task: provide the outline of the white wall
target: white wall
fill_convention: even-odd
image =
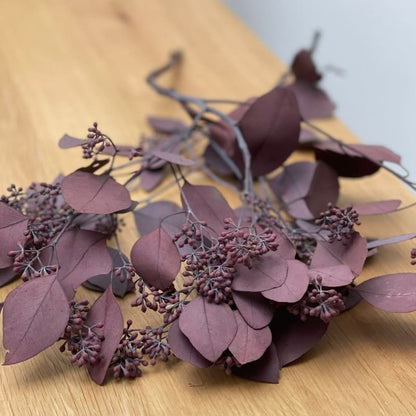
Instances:
[[[298,49],[309,46],[314,31],[318,29],[322,32],[321,40],[314,57],[320,68],[331,65],[341,68],[345,71],[343,77],[328,72],[322,85],[337,105],[337,114],[364,143],[386,145],[402,156],[403,164],[411,173],[412,179],[416,180],[416,130],[413,124],[416,117],[416,0],[230,0],[223,0],[259,37],[267,46],[287,64],[291,62],[293,55]]]

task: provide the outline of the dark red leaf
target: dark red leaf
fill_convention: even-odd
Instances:
[[[301,50],[296,54],[292,63],[291,68],[297,80],[302,80],[310,82],[314,84],[319,81],[323,77],[318,72],[312,58],[311,52],[308,50]]]
[[[57,341],[67,325],[69,314],[69,305],[64,292],[55,275],[51,275],[29,281],[19,286],[8,295],[4,303],[3,318],[3,343],[5,348],[9,350],[5,359],[4,365],[14,364],[29,359],[44,350]]]
[[[167,232],[163,228],[159,227],[157,229],[141,237],[134,245],[131,251],[131,260],[137,272],[147,284],[161,290],[168,288],[174,280],[179,272],[181,264],[181,260],[179,252],[176,246]]]
[[[105,174],[101,175],[96,175],[82,170],[78,170],[63,179],[62,184],[62,193],[65,200],[69,205],[77,211],[82,213],[105,214],[109,214],[129,208],[132,202],[128,191],[123,185],[119,184],[111,177]]]
[[[91,231],[79,230],[72,230],[64,233],[56,245],[55,260],[60,266],[57,277],[67,296],[69,301],[73,298],[76,288],[89,278],[96,275],[109,273],[112,268],[112,259],[107,248],[105,235]]]
[[[61,137],[58,144],[60,148],[66,149],[67,148],[71,148],[81,146],[85,144],[90,140],[86,139],[81,139],[73,137],[69,135],[65,134],[65,135]]]
[[[240,364],[244,364],[255,361],[261,358],[272,341],[272,335],[268,326],[261,329],[255,329],[248,325],[241,315],[238,311],[234,311],[234,315],[237,325],[237,332],[232,342],[228,348],[230,351]]]
[[[328,325],[321,320],[316,318],[311,318],[304,322],[287,312],[282,310],[276,314],[276,318],[272,321],[271,328],[273,335],[273,340],[281,365],[284,366],[299,358],[311,349],[318,343],[325,333]]]
[[[13,266],[8,267],[3,269],[0,269],[0,287],[1,287],[7,284],[16,278],[17,278],[17,276],[13,269]]]
[[[216,188],[211,186],[193,185],[187,182],[182,186],[182,204],[185,211],[188,211],[188,206],[191,210],[192,216],[196,216],[195,220],[202,221],[206,221],[208,226],[218,234],[220,234],[224,229],[224,218],[231,218],[236,220],[234,212],[220,192]]]
[[[309,276],[315,280],[318,276],[322,278],[322,285],[329,287],[335,287],[344,286],[350,284],[354,280],[355,276],[351,270],[350,266],[343,264],[328,266],[327,267],[321,266],[317,268],[311,268],[309,271]]]
[[[304,119],[323,118],[332,117],[336,106],[334,104],[323,90],[306,81],[298,80],[296,82],[286,87],[293,92],[296,97],[301,115]]]
[[[212,362],[216,361],[229,346],[235,337],[237,330],[237,324],[233,312],[229,306],[224,303],[217,304],[209,302],[206,297],[198,296],[188,304],[185,307],[179,318],[179,328],[203,357]]]
[[[101,344],[100,359],[95,365],[87,367],[91,377],[98,385],[103,383],[108,369],[115,351],[120,341],[123,331],[123,316],[119,306],[110,288],[109,288],[96,300],[88,314],[85,324],[87,326],[92,327],[99,323],[103,323],[103,328],[99,330],[104,335],[104,339]]]
[[[162,181],[164,177],[164,170],[162,169],[152,170],[146,169],[141,172],[140,176],[140,180],[141,186],[146,192],[149,192],[156,188]]]
[[[287,274],[283,283],[279,286],[262,292],[262,295],[267,298],[276,302],[288,302],[292,303],[300,300],[305,293],[309,284],[309,279],[307,266],[303,263],[297,260],[287,260]]]
[[[113,248],[108,248],[113,263],[111,272],[105,274],[101,274],[90,278],[82,284],[92,290],[103,292],[112,284],[112,291],[114,295],[123,298],[128,293],[134,291],[134,284],[128,278],[128,271],[123,270],[119,276],[115,274],[114,270],[123,266],[129,263],[129,259],[124,254]]]
[[[412,233],[410,234],[406,234],[398,235],[390,237],[383,239],[374,240],[367,243],[367,249],[373,249],[377,247],[384,246],[382,245],[394,244],[411,239],[416,238],[416,233]]]
[[[240,313],[247,323],[250,326],[255,329],[260,329],[269,324],[273,317],[275,308],[273,304],[268,300],[264,298],[261,294],[249,292],[241,292],[233,291],[233,299]]]
[[[240,367],[233,367],[233,374],[245,378],[256,381],[271,383],[278,383],[281,366],[274,344],[271,344],[262,357],[258,360],[244,365]]]
[[[147,118],[147,120],[151,127],[156,131],[160,133],[168,134],[177,133],[182,133],[187,131],[187,127],[182,121],[175,119],[171,118],[153,117],[152,116]]]
[[[362,283],[355,288],[358,292],[366,301],[380,309],[392,312],[411,312],[416,311],[416,273],[401,273],[379,276],[368,280]]]
[[[3,203],[0,203],[0,269],[8,267],[12,265],[12,258],[8,254],[9,251],[14,251],[18,249],[18,241],[24,241],[24,232],[27,228],[27,219],[24,215]]]
[[[251,153],[251,166],[253,175],[256,176],[264,175],[279,167],[298,146],[301,119],[298,106],[295,97],[292,92],[285,88],[277,87],[266,94],[258,98],[247,110],[239,122],[238,125]],[[235,143],[234,160],[241,170],[243,167],[241,152],[238,148],[237,143]]]
[[[333,168],[340,176],[351,177],[358,177],[373,174],[380,168],[379,163],[385,161],[400,164],[400,157],[389,149],[383,146],[373,145],[354,144],[342,145],[332,141],[325,141],[315,145],[315,155],[317,159],[325,162]]]
[[[367,255],[367,244],[365,239],[355,232],[352,238],[345,241],[335,241],[332,243],[320,241],[318,243],[310,265],[311,269],[319,269],[331,266],[346,265],[350,268],[355,277],[359,275],[363,267],[364,262]]]
[[[171,326],[169,330],[168,337],[168,342],[175,356],[182,360],[187,362],[195,366],[200,368],[204,368],[208,367],[213,364],[204,358],[192,345],[188,339],[181,331],[179,327],[179,322],[175,321]]]
[[[232,283],[232,290],[250,292],[260,292],[280,286],[284,283],[287,277],[288,266],[288,262],[278,254],[275,252],[270,252],[255,261],[251,269],[244,267],[239,267],[238,272]]]
[[[368,215],[375,215],[384,214],[388,213],[393,212],[400,206],[401,202],[400,200],[384,200],[382,201],[377,201],[361,204],[354,204],[353,207],[358,214],[363,216]]]

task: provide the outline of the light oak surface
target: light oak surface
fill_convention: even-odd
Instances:
[[[186,53],[182,68],[164,77],[164,82],[186,93],[205,97],[242,99],[261,94],[274,85],[284,67],[231,13],[216,1],[176,0],[0,0],[0,167],[0,189],[4,190],[12,182],[24,186],[33,181],[51,181],[60,172],[69,173],[83,163],[77,150],[61,151],[56,142],[64,132],[83,138],[87,127],[94,121],[117,142],[136,144],[140,134],[147,131],[146,116],[153,114],[185,117],[177,104],[155,94],[143,81],[147,73],[165,61],[170,51],[180,48]],[[335,319],[324,339],[308,354],[282,371],[279,385],[257,383],[226,375],[218,369],[199,370],[175,359],[145,371],[143,377],[134,381],[108,382],[103,387],[93,384],[85,370],[70,365],[68,356],[60,353],[55,345],[36,358],[15,366],[0,367],[0,415],[7,415],[305,415],[416,415],[416,314],[386,314],[363,302],[356,309]],[[370,178],[342,181],[342,202],[361,202],[385,198],[399,198],[409,204],[415,197],[385,171]],[[392,272],[416,271],[409,265],[411,241],[381,248],[378,256],[370,261],[359,280]],[[361,229],[365,236],[380,237],[415,231],[415,208],[393,214],[365,219]],[[336,120],[326,120],[318,124],[337,137],[351,141],[356,140],[350,131]],[[136,310],[132,311],[126,300],[123,307],[126,320],[130,316],[138,325],[156,321],[157,317],[143,316]],[[133,227],[127,227],[123,241],[126,252],[137,236]],[[1,302],[11,286],[0,290]],[[0,360],[4,361],[5,351],[1,347]]]

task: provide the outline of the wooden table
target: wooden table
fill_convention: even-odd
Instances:
[[[135,144],[139,133],[148,130],[145,120],[148,114],[183,116],[177,104],[155,94],[143,81],[147,72],[165,61],[170,51],[181,47],[187,56],[182,69],[166,77],[166,82],[186,93],[207,97],[242,99],[263,93],[274,84],[285,67],[234,16],[217,1],[64,0],[2,0],[0,16],[0,115],[1,165],[0,189],[4,190],[11,182],[24,186],[33,181],[52,181],[58,172],[68,173],[80,165],[79,152],[58,150],[57,141],[64,132],[83,137],[87,128],[96,119],[104,131],[119,142]],[[0,415],[170,415],[174,414],[201,415],[407,415],[416,414],[416,314],[391,314],[376,310],[364,302],[354,310],[336,319],[320,344],[304,357],[282,371],[280,385],[261,384],[225,375],[217,369],[198,370],[173,358],[167,365],[160,364],[135,381],[109,381],[103,388],[94,384],[83,369],[76,368],[53,346],[36,358],[15,366],[0,368]],[[407,204],[415,197],[387,173],[381,172],[370,179],[342,181],[342,202],[353,202],[386,198],[400,198]],[[409,254],[412,242],[381,248],[377,261],[371,261],[359,280],[391,272],[410,271]],[[365,235],[374,237],[415,231],[415,210],[411,209],[379,218],[366,219],[362,228]],[[318,123],[335,136],[348,140],[355,140],[352,134],[337,120],[329,120]],[[125,305],[125,315],[142,322],[152,317],[142,317]],[[132,228],[125,231],[127,248],[137,233]],[[4,299],[9,288],[0,290],[0,300]],[[0,349],[0,361],[4,360],[5,350]]]

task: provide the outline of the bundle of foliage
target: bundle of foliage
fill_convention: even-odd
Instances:
[[[7,365],[26,361],[58,341],[61,351],[69,351],[73,363],[86,366],[93,380],[101,385],[110,372],[116,379],[140,377],[144,366],[168,359],[171,354],[198,367],[218,366],[227,373],[265,382],[277,382],[281,368],[306,353],[321,339],[333,318],[356,305],[362,298],[377,307],[392,312],[416,311],[416,273],[380,275],[355,286],[367,258],[380,246],[416,237],[416,233],[369,241],[357,231],[361,216],[389,213],[401,208],[398,200],[374,201],[360,205],[338,207],[339,177],[361,177],[385,168],[415,190],[415,184],[391,168],[391,163],[400,165],[400,157],[385,147],[343,143],[314,126],[310,119],[331,116],[335,106],[318,84],[321,77],[312,59],[313,48],[300,51],[278,85],[262,96],[239,102],[191,97],[158,85],[158,77],[182,59],[179,53],[173,54],[167,64],[151,73],[146,81],[158,92],[177,101],[191,118],[189,126],[178,120],[153,117],[148,120],[155,133],[136,147],[116,144],[93,123],[85,140],[64,135],[59,142],[61,148],[79,147],[90,164],[50,183],[33,183],[27,190],[11,185],[0,203],[0,285],[19,278],[24,282],[9,293],[2,306],[3,312],[3,339]],[[116,296],[121,298],[130,293],[132,307],[159,312],[161,325],[134,329],[131,319],[125,324]],[[191,183],[188,174],[199,169],[240,196],[241,206],[234,210],[216,187]],[[119,241],[125,215],[133,215],[140,235],[128,254],[121,252]],[[288,157],[300,147],[313,150],[316,160],[286,164]],[[87,300],[76,300],[79,285],[104,292],[91,306]],[[168,185],[178,188],[182,205],[156,198]],[[136,182],[150,195],[143,201],[133,201],[129,189]],[[236,108],[228,115],[219,110],[217,104],[234,104]],[[124,185],[113,178],[121,170],[128,173]]]

